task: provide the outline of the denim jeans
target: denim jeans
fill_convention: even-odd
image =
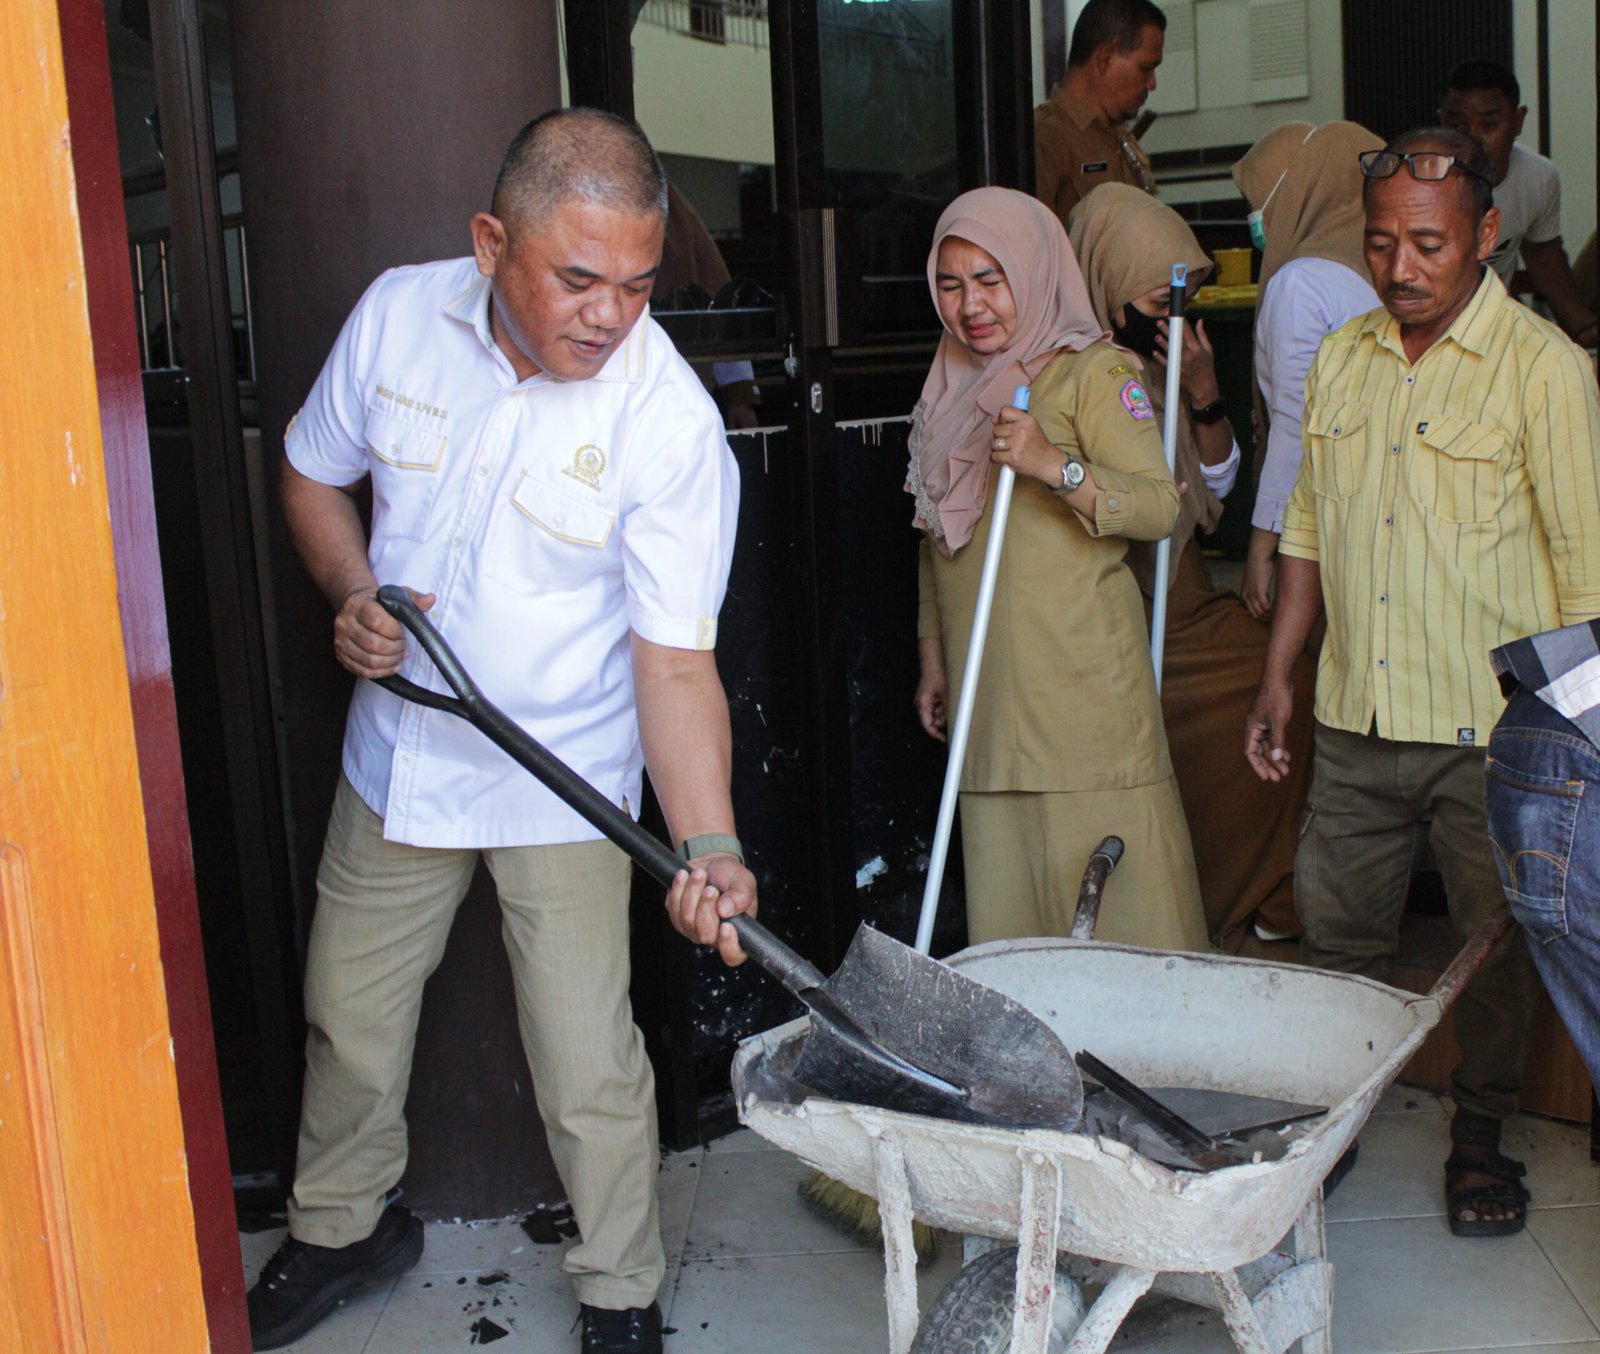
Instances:
[[[1491,736],[1486,771],[1486,804],[1491,842],[1511,909],[1525,930],[1536,967],[1592,1078],[1600,1085],[1600,751],[1568,720],[1529,691],[1516,692]]]

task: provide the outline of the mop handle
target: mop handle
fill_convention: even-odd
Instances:
[[[1181,394],[1180,377],[1187,290],[1185,265],[1175,264],[1172,269],[1167,346],[1167,361],[1163,441],[1169,472],[1176,474],[1177,424]],[[1151,653],[1157,692],[1161,689],[1171,547],[1170,535],[1157,545],[1151,629]]]
[[[930,950],[964,758],[1016,474],[1010,466],[1002,466],[997,480],[993,512],[956,715],[950,736],[949,753],[915,941],[916,951],[927,955]],[[1019,385],[1013,393],[1012,406],[1027,411],[1031,388]]]

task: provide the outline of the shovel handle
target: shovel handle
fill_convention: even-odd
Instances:
[[[383,585],[377,591],[377,601],[414,636],[455,695],[444,695],[397,675],[376,679],[376,684],[403,699],[465,719],[630,856],[650,876],[669,889],[685,862],[530,735],[485,697],[440,633],[399,586]],[[740,914],[728,919],[746,953],[797,996],[826,980],[820,971],[750,916]]]

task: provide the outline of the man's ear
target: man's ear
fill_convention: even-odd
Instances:
[[[505,253],[507,242],[507,234],[503,223],[495,216],[487,212],[479,212],[472,217],[469,228],[473,243],[474,255],[480,275],[492,277],[499,261]]]
[[[1479,262],[1485,262],[1492,253],[1499,237],[1501,217],[1499,206],[1491,206],[1478,226],[1477,255]]]
[[[1108,71],[1111,64],[1118,54],[1116,44],[1108,41],[1095,49],[1092,58],[1092,64],[1097,76],[1104,77]]]
[[[1513,119],[1513,133],[1514,137],[1520,136],[1523,130],[1524,124],[1529,109],[1525,106],[1521,106],[1516,109]]]

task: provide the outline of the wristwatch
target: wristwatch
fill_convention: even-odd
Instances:
[[[1065,460],[1061,468],[1062,491],[1069,492],[1075,490],[1083,484],[1086,477],[1086,468],[1083,462],[1070,455]]]
[[[1191,419],[1198,424],[1211,424],[1219,421],[1226,416],[1226,401],[1220,394],[1216,399],[1201,407],[1190,406]]]

